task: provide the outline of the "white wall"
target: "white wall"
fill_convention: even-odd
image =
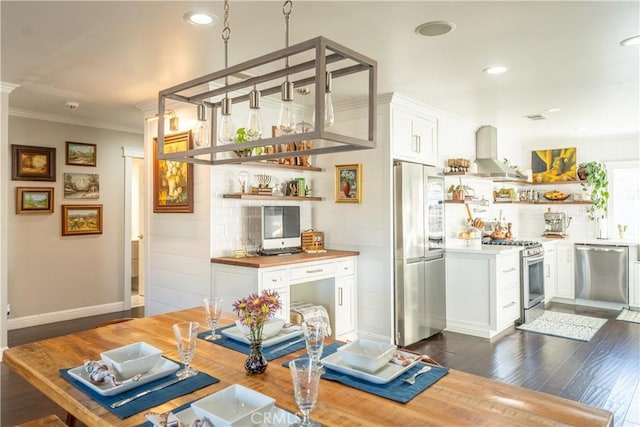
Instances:
[[[11,305],[10,329],[16,325],[25,326],[23,321],[28,318],[37,323],[37,318],[49,313],[81,311],[85,316],[87,307],[107,306],[109,311],[115,311],[122,305],[123,299],[124,172],[124,161],[121,155],[121,146],[142,146],[142,136],[137,134],[20,117],[9,116],[9,144],[56,147],[56,182],[32,181],[10,181],[8,186],[9,192],[8,215],[8,301]],[[103,234],[71,236],[61,236],[61,204],[103,204]],[[17,186],[26,187],[33,186],[54,187],[54,214],[15,214],[15,190]],[[100,198],[95,200],[64,199],[63,176],[64,172],[83,173],[98,173],[100,178]],[[83,142],[97,144],[97,167],[65,166],[65,141]],[[11,147],[4,147],[10,153]]]

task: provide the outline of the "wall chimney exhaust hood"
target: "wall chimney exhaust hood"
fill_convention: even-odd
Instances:
[[[517,180],[527,180],[527,177],[517,172],[502,161],[497,160],[497,129],[492,126],[481,126],[476,133],[476,158],[475,162],[477,165],[478,173],[484,174],[497,179],[514,181]]]

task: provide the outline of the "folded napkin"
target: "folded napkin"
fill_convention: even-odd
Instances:
[[[305,322],[322,321],[327,325],[327,335],[331,335],[330,319],[327,311],[324,307],[320,305],[316,305],[308,303],[300,302],[291,302],[290,306],[290,310],[295,313],[299,314]]]
[[[179,382],[159,391],[150,393],[118,408],[112,408],[109,406],[113,403],[132,396],[144,390],[151,388],[169,380],[169,375],[151,382],[113,396],[103,396],[93,390],[86,385],[72,377],[68,372],[69,369],[60,369],[59,371],[62,377],[70,383],[88,395],[102,406],[120,418],[123,419],[178,397],[215,383],[220,380],[205,373],[201,372],[194,376]],[[180,369],[185,365],[180,364]]]
[[[424,366],[422,363],[418,363],[393,380],[385,384],[376,384],[335,371],[325,365],[325,372],[322,376],[323,379],[340,382],[345,385],[392,400],[402,403],[406,403],[436,382],[441,378],[448,373],[449,369],[444,367],[431,366],[431,370],[417,377],[415,384],[411,385],[402,380],[408,378]],[[334,353],[343,344],[335,343],[325,347],[323,351],[323,358]],[[282,365],[288,368],[288,361]]]
[[[263,347],[263,354],[268,361],[272,360],[299,350],[305,348],[305,343],[302,335],[299,335],[268,347]],[[220,345],[238,352],[248,355],[250,354],[250,346],[247,344],[222,335],[222,338],[212,341],[207,341],[215,344]],[[289,346],[279,351],[274,351],[277,349],[289,343],[296,341],[302,339],[303,341]],[[198,337],[202,339],[206,336],[210,335],[210,330],[199,334]],[[235,326],[235,325],[230,326],[218,329],[218,331]]]

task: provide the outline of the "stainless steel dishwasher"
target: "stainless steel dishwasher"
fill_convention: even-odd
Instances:
[[[615,303],[628,304],[629,300],[629,273],[628,268],[629,250],[628,246],[593,244],[575,244],[575,298],[580,299],[600,301]]]

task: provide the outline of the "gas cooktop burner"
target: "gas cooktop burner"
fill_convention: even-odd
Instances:
[[[487,242],[482,242],[487,245],[508,246],[515,246],[530,247],[542,245],[539,242],[535,241],[513,240],[491,240]]]

